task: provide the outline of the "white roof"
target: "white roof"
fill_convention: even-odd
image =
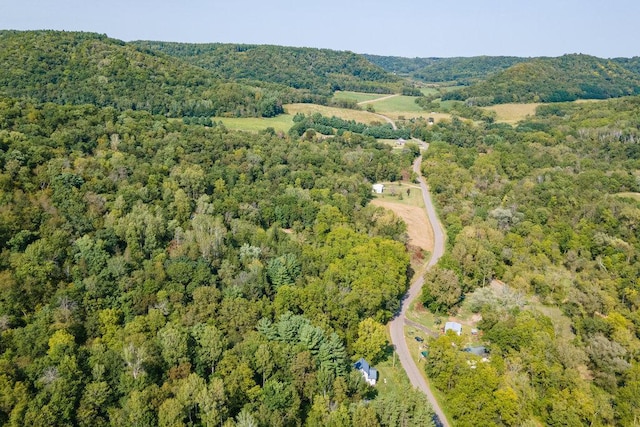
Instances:
[[[445,332],[449,330],[451,330],[455,332],[459,335],[461,334],[462,330],[462,326],[460,323],[454,322],[446,322],[445,327]]]

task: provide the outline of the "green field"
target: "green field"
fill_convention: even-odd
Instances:
[[[276,131],[287,132],[293,126],[293,116],[287,114],[283,114],[276,117],[270,118],[232,118],[216,117],[212,119],[216,122],[222,122],[227,129],[234,130],[241,130],[253,132],[259,132],[271,126]]]
[[[433,95],[438,93],[438,90],[434,87],[424,87],[420,89],[421,93],[425,96]]]
[[[408,113],[425,112],[415,101],[417,97],[405,96],[400,95],[379,101],[368,103],[366,105],[372,105],[376,112],[385,113],[385,112],[402,113],[406,112]]]
[[[376,94],[359,92],[347,91],[336,91],[334,94],[334,99],[345,99],[356,100],[356,102],[362,102],[369,101],[380,98],[388,95],[382,94]]]

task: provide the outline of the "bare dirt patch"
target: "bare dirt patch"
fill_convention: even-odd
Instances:
[[[427,251],[432,252],[434,247],[434,240],[433,231],[424,208],[418,207],[380,199],[375,199],[370,202],[374,205],[382,207],[393,211],[396,215],[404,220],[407,225],[407,230],[409,238],[409,244],[420,248]]]

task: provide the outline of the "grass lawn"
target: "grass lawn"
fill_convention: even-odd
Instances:
[[[216,122],[222,122],[224,126],[231,130],[240,130],[254,132],[258,132],[267,128],[271,127],[278,131],[286,132],[293,126],[293,116],[287,114],[283,114],[276,117],[270,118],[235,118],[215,117],[212,119]]]
[[[417,184],[406,182],[383,182],[384,186],[384,192],[381,194],[375,194],[375,199],[406,205],[424,208],[424,202],[420,188],[421,187]],[[407,190],[411,190],[409,194],[407,194]]]

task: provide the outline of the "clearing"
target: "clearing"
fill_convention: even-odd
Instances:
[[[385,193],[379,195],[371,201],[371,204],[391,210],[407,224],[407,231],[409,238],[409,244],[420,248],[426,251],[432,252],[434,247],[434,241],[433,230],[426,214],[419,186],[411,184],[399,186],[387,183],[385,186]],[[407,189],[411,190],[408,196],[406,194]],[[397,196],[390,194],[395,191]],[[402,194],[402,199],[400,200],[399,194]]]
[[[287,113],[292,116],[298,113],[309,114],[319,113],[324,116],[329,117],[335,116],[345,120],[354,120],[357,122],[368,124],[385,122],[378,115],[365,111],[349,109],[330,107],[314,104],[307,104],[298,103],[294,104],[288,104],[283,106]]]
[[[535,115],[536,109],[539,106],[544,104],[538,103],[512,103],[508,104],[500,104],[482,108],[487,110],[496,112],[497,116],[496,121],[506,123],[513,124],[526,118],[526,117]]]
[[[640,201],[640,193],[634,192],[623,192],[615,194],[618,197],[626,198],[630,198],[635,200]]]

